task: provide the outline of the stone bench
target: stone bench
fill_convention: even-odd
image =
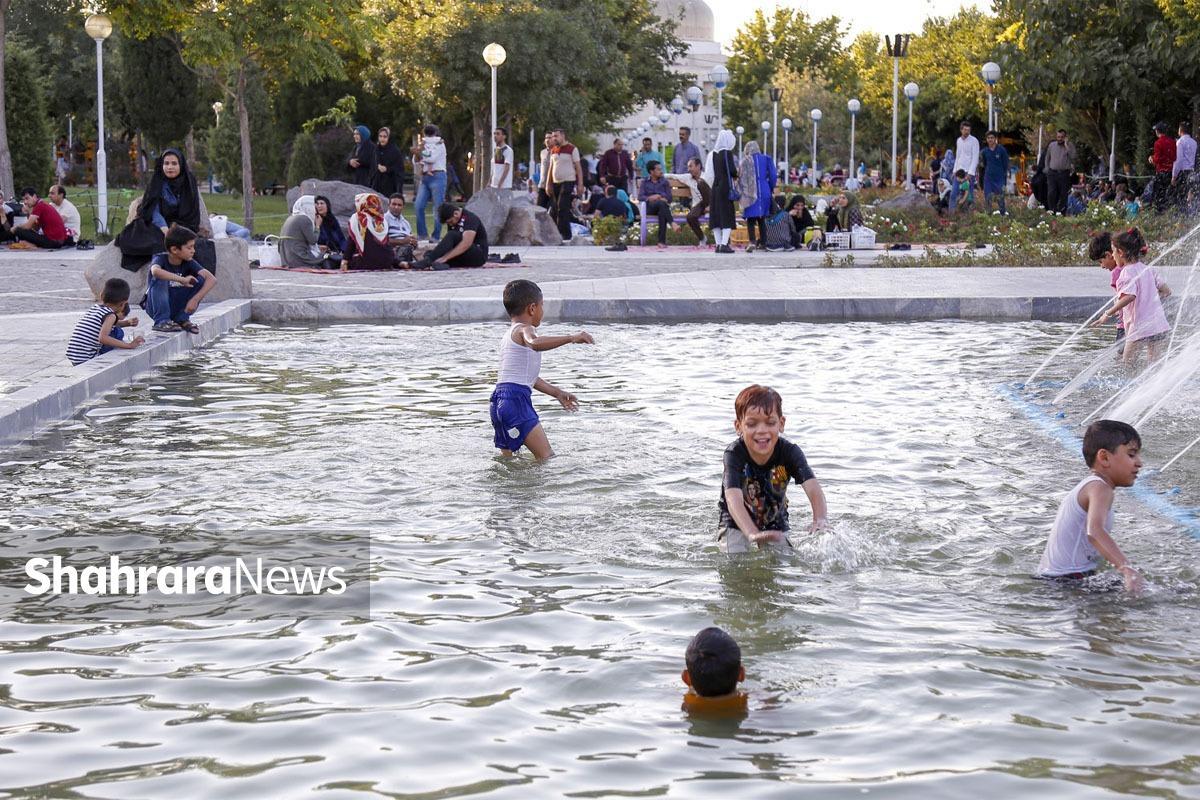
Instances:
[[[252,287],[248,256],[248,243],[238,238],[214,239],[217,258],[217,285],[204,299],[205,304],[219,302],[230,299],[252,298]],[[136,304],[145,292],[148,283],[149,269],[145,265],[134,273],[121,267],[121,251],[114,245],[110,244],[96,249],[96,256],[90,265],[85,269],[84,276],[94,296],[99,299],[106,281],[111,278],[121,278],[129,283],[131,303]]]

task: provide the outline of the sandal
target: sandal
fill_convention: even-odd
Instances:
[[[178,332],[183,329],[175,322],[165,322],[163,323],[157,323],[152,326],[152,331],[168,333]]]
[[[200,327],[195,323],[189,320],[176,323],[180,329],[191,334],[200,334]]]

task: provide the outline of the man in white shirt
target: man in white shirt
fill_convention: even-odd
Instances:
[[[411,224],[403,216],[405,201],[403,194],[397,193],[390,196],[388,209],[384,215],[384,220],[387,230],[388,245],[393,249],[397,263],[411,263],[415,257],[415,249],[419,242],[412,234]]]
[[[957,174],[960,169],[965,171],[969,183],[968,194],[968,201],[974,208],[974,191],[977,181],[980,146],[978,139],[971,135],[972,126],[970,122],[964,120],[960,125],[960,136],[955,145],[955,159],[953,167],[953,174]],[[960,191],[958,180],[952,180],[949,207],[951,212],[955,211]]]
[[[1197,144],[1195,139],[1190,135],[1191,125],[1187,120],[1179,123],[1178,129],[1179,137],[1176,144],[1176,158],[1173,165],[1171,184],[1176,201],[1181,208],[1185,207],[1194,172],[1197,152]]]
[[[495,157],[492,165],[490,185],[494,188],[506,190],[511,190],[513,185],[514,157],[513,150],[507,143],[507,130],[502,127],[497,127],[493,134],[495,146]]]
[[[53,185],[49,191],[49,200],[56,208],[62,218],[70,239],[78,241],[80,237],[81,225],[81,216],[77,208],[67,199],[65,190],[62,185]]]

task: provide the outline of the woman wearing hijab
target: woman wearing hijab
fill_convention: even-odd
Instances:
[[[390,197],[394,194],[401,193],[404,175],[404,157],[397,145],[391,141],[391,133],[389,128],[383,127],[378,132],[378,145],[376,151],[376,169],[372,176],[370,186],[377,192],[385,197]]]
[[[719,133],[713,149],[707,156],[702,178],[711,186],[711,205],[709,211],[709,222],[716,246],[715,253],[734,253],[729,243],[732,230],[736,227],[736,212],[734,206],[738,174],[736,159],[732,151],[736,142],[734,135],[730,130],[724,129]]]
[[[792,228],[791,243],[792,247],[798,249],[804,246],[814,238],[820,235],[819,229],[815,230],[817,225],[807,206],[805,198],[801,193],[790,198],[785,211],[792,220]],[[808,236],[811,230],[813,235]]]
[[[278,245],[281,266],[296,268],[336,268],[338,260],[331,260],[329,255],[320,253],[317,248],[318,237],[316,221],[317,217],[315,198],[311,195],[303,195],[297,199],[292,209],[292,213],[283,224]]]
[[[196,180],[188,168],[184,155],[177,149],[169,148],[160,155],[155,164],[155,170],[139,207],[139,215],[143,220],[156,226],[165,234],[172,224],[179,224],[198,234],[208,234],[208,220],[202,218],[198,187]]]
[[[318,246],[324,248],[329,252],[338,254],[339,259],[341,254],[346,252],[348,246],[346,236],[340,223],[332,211],[331,201],[326,196],[315,196],[316,221],[318,237],[317,242]]]
[[[373,176],[376,172],[376,148],[370,137],[370,130],[364,125],[359,125],[354,130],[355,147],[347,161],[347,165],[350,171],[350,182],[357,185],[369,187]]]
[[[350,226],[349,248],[342,263],[342,269],[358,269],[363,270],[393,268],[394,254],[388,244],[387,226],[384,217],[384,212],[379,196],[373,193],[361,193],[355,197],[355,214],[351,217]]]
[[[856,227],[863,227],[864,219],[857,195],[853,193],[844,193],[840,196],[838,216],[838,225],[841,231],[851,231]]]
[[[777,178],[770,158],[761,154],[758,143],[752,140],[745,145],[741,169],[742,200],[743,214],[747,222],[750,245],[749,249],[766,248],[766,219],[773,211],[773,197]],[[759,232],[757,240],[755,234],[756,226]],[[747,188],[751,193],[747,195]]]

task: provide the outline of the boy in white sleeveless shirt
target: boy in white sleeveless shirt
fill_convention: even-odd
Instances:
[[[1142,586],[1142,579],[1110,535],[1114,518],[1112,508],[1115,487],[1132,487],[1142,466],[1140,437],[1134,428],[1126,423],[1110,420],[1098,420],[1090,425],[1084,436],[1083,455],[1091,473],[1074,487],[1062,501],[1038,569],[1038,577],[1066,579],[1084,578],[1096,573],[1101,555],[1120,571],[1127,591],[1138,591]]]
[[[551,457],[553,452],[531,400],[531,390],[535,389],[556,399],[568,411],[578,410],[578,399],[573,395],[539,378],[542,351],[554,349],[568,344],[594,344],[593,338],[584,330],[568,336],[541,336],[536,329],[544,315],[543,296],[539,287],[531,281],[519,279],[508,282],[503,293],[503,303],[512,323],[499,344],[500,366],[496,386],[490,398],[490,416],[495,432],[494,443],[504,456],[510,456],[524,444],[539,461]]]

